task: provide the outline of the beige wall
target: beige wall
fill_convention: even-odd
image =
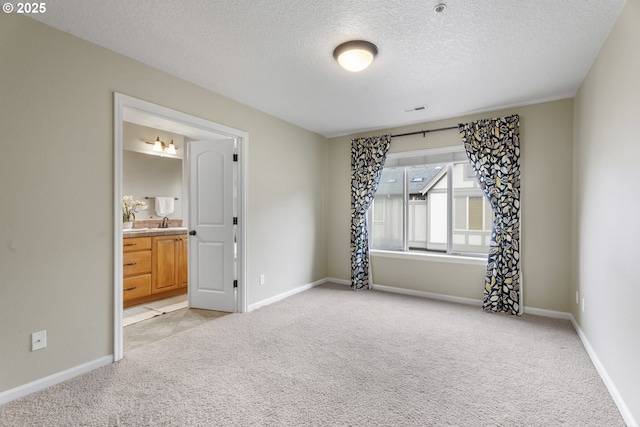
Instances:
[[[575,224],[573,296],[576,290],[585,301],[584,313],[574,301],[571,305],[572,312],[600,361],[608,373],[636,423],[640,423],[640,282],[638,271],[638,249],[637,242],[640,237],[640,202],[638,189],[640,184],[640,134],[637,128],[640,121],[640,8],[640,0],[629,0],[584,81],[575,99]]]
[[[18,15],[0,14],[0,133],[2,153],[0,157],[0,339],[0,392],[112,354],[113,340],[113,93],[118,92],[249,132],[248,162],[247,277],[249,305],[327,276],[324,221],[328,144],[324,137],[302,129],[32,20]],[[48,333],[48,347],[42,351],[30,352],[30,333],[45,329]],[[264,272],[268,283],[259,287],[258,276]]]
[[[572,100],[568,99],[433,122],[330,139],[330,193],[328,221],[329,276],[345,280],[350,280],[349,234],[350,183],[350,139],[355,136],[390,133],[395,134],[450,126],[478,119],[516,114],[520,116],[522,197],[522,266],[524,274],[524,306],[564,312],[569,311],[569,293],[571,249],[572,139]],[[482,299],[485,266],[477,262],[467,265],[429,260],[390,259],[372,255],[372,267],[375,284],[466,298]],[[461,144],[457,129],[429,134],[392,139],[391,151],[403,151]]]
[[[0,241],[0,392],[113,353],[113,291],[112,287],[113,91],[129,95],[249,132],[248,223],[248,298],[249,305],[327,276],[349,280],[349,136],[326,139],[24,17],[1,14],[0,19],[0,148]],[[634,127],[640,116],[640,56],[640,31],[635,21],[640,14],[640,0],[629,0],[575,99],[539,104],[368,133],[405,132],[518,113],[521,119],[523,230],[522,248],[526,306],[572,312],[617,389],[630,414],[640,421],[640,376],[636,357],[640,352],[640,296],[631,237],[640,235],[637,220],[640,146]],[[374,257],[375,283],[469,298],[481,298],[484,266]],[[394,139],[393,151],[459,144],[456,131]],[[48,349],[29,352],[31,331],[48,330]],[[576,289],[587,300],[584,314],[574,302]],[[258,286],[258,274],[266,274],[267,285]]]

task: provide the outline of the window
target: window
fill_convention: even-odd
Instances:
[[[423,150],[415,152],[396,153],[388,155],[370,213],[370,232],[372,249],[399,251],[427,252],[431,251],[452,254],[487,254],[493,221],[493,213],[475,178],[474,174],[462,147],[451,147],[444,149]]]

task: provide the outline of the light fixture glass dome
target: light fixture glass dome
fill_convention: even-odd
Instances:
[[[162,152],[163,150],[162,142],[160,140],[158,136],[156,140],[154,143],[154,145],[153,150],[157,152]]]
[[[171,141],[167,148],[167,153],[170,154],[174,155],[178,152],[176,152],[176,148],[172,139]]]
[[[357,72],[365,69],[370,65],[377,54],[378,51],[376,46],[368,41],[357,40],[346,42],[336,47],[333,53],[334,57],[341,66],[345,69],[352,72]]]

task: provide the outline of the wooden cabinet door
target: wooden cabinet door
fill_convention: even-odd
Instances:
[[[177,236],[173,235],[167,236],[158,236],[152,238],[153,251],[152,264],[152,292],[161,292],[171,290],[178,287],[176,265],[176,240]]]
[[[177,276],[176,280],[179,287],[186,287],[188,284],[188,237],[186,234],[178,236],[178,240],[176,242],[176,253],[177,257],[176,262],[176,272]]]

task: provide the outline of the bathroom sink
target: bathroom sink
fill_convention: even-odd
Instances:
[[[157,227],[153,228],[150,228],[147,230],[152,231],[163,231],[180,230],[188,230],[184,227],[168,227],[164,228]]]

